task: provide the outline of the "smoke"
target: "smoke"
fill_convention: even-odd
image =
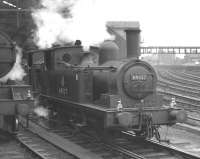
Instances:
[[[26,74],[23,68],[22,67],[21,63],[22,59],[22,49],[16,45],[15,47],[16,53],[16,61],[13,67],[9,73],[5,76],[1,78],[0,77],[0,82],[5,82],[9,79],[12,80],[16,80],[21,81]]]
[[[47,118],[49,115],[49,110],[43,107],[38,107],[34,109],[34,111],[39,117],[43,117]]]
[[[104,40],[114,38],[106,32],[106,23],[107,19],[103,18],[102,15],[103,7],[100,11],[96,4],[94,6],[93,0],[41,0],[41,8],[35,9],[32,15],[33,18],[37,27],[37,29],[35,32],[34,40],[37,45],[41,48],[48,48],[55,44],[61,44],[73,41],[80,39],[83,43],[84,46],[88,46],[92,44],[96,44]]]
[[[40,97],[38,94],[36,97],[35,95],[34,102],[34,107],[35,107],[33,111],[37,116],[47,118],[49,117],[49,109],[46,108],[42,105],[40,105]]]
[[[105,25],[107,21],[139,21],[142,31],[141,35],[145,46],[152,45],[176,46],[199,45],[200,41],[199,37],[200,33],[199,26],[200,28],[200,22],[196,20],[200,12],[198,8],[199,4],[199,0],[193,0],[192,3],[188,0],[165,0],[163,1],[157,0],[84,0],[41,0],[41,9],[36,9],[33,13],[33,18],[37,26],[37,29],[35,33],[35,41],[38,46],[42,48],[49,47],[54,43],[61,43],[79,39],[83,41],[83,45],[88,45],[100,42],[109,37],[106,31]],[[189,29],[191,31],[185,31]]]
[[[62,41],[69,41],[68,37],[63,35],[67,29],[67,25],[69,22],[70,17],[69,9],[72,4],[74,4],[70,1],[60,0],[41,0],[41,5],[42,7],[33,11],[32,16],[34,20],[37,27],[37,29],[34,36],[35,38],[34,40],[37,45],[41,48],[47,48],[52,46],[52,44],[59,43],[59,44],[64,42]],[[66,8],[67,12],[64,12]]]

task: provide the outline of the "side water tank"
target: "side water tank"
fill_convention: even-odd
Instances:
[[[0,31],[0,78],[1,78],[7,74],[12,68],[15,62],[16,58],[14,46],[10,38],[4,33]]]

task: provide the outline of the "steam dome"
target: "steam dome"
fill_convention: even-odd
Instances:
[[[108,40],[110,41],[105,41],[100,45],[99,56],[99,64],[102,64],[108,61],[115,60],[117,60],[119,52],[119,48],[116,43],[113,43],[115,42]]]

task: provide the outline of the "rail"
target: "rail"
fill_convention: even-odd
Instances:
[[[193,116],[188,116],[188,119],[195,121],[196,121],[200,122],[200,119],[199,118],[191,117]]]
[[[150,142],[141,138],[137,138],[131,134],[128,138],[124,137],[123,135],[119,138],[109,136],[105,137],[100,136],[94,133],[89,129],[85,129],[78,131],[71,130],[72,128],[62,126],[60,127],[51,127],[46,130],[42,127],[34,126],[35,124],[30,121],[31,130],[42,138],[50,142],[52,142],[52,135],[59,137],[63,141],[53,140],[58,143],[59,144],[54,146],[62,147],[64,140],[68,140],[67,150],[70,150],[69,142],[73,142],[73,144],[77,144],[76,148],[73,146],[73,150],[75,152],[68,151],[70,154],[74,154],[78,158],[94,158],[98,159],[107,158],[118,158],[137,159],[158,158],[163,159],[167,157],[170,158],[188,158],[195,159],[199,157],[194,154],[191,154],[182,150],[176,148],[169,145],[165,145],[161,143],[156,143]],[[80,146],[88,149],[83,151],[88,153],[83,156],[83,152],[80,148]]]

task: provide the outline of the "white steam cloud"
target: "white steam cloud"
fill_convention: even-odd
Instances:
[[[52,46],[52,44],[60,44],[77,40],[78,39],[82,41],[84,46],[88,46],[92,44],[96,44],[103,41],[103,40],[113,38],[107,33],[105,24],[108,19],[102,18],[102,13],[97,6],[93,4],[93,0],[76,0],[72,1],[68,0],[41,0],[42,8],[34,10],[32,14],[34,20],[37,26],[37,29],[35,33],[35,41],[37,45],[41,48],[47,48]],[[71,13],[71,17],[69,16]]]
[[[1,78],[0,77],[0,82],[5,82],[9,79],[11,80],[15,80],[19,81],[23,80],[23,78],[26,74],[21,64],[22,58],[22,49],[20,47],[16,46],[15,45],[16,55],[16,61],[13,67],[7,75]]]
[[[105,24],[108,21],[139,21],[141,26],[142,34],[143,46],[153,45],[182,46],[199,46],[200,40],[200,21],[197,20],[200,13],[199,7],[200,5],[200,0],[127,0],[40,0],[43,7],[42,9],[38,9],[33,12],[33,17],[38,28],[35,35],[35,40],[38,46],[45,48],[46,47],[50,47],[53,43],[79,39],[83,41],[83,45],[86,45],[101,41],[105,39],[109,36],[106,31]],[[64,8],[70,8],[71,18],[66,16],[67,12],[63,15]]]
[[[38,107],[34,109],[34,111],[39,117],[43,117],[47,118],[49,115],[49,110],[43,107]]]

